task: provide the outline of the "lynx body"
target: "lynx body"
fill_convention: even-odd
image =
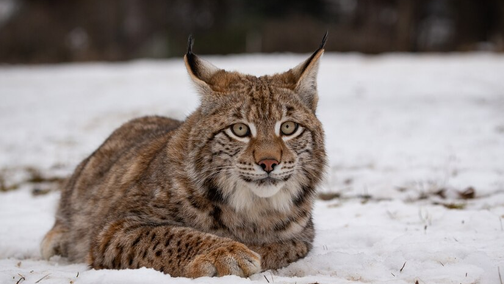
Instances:
[[[303,257],[310,251],[314,237],[314,228],[311,215],[315,189],[320,180],[326,161],[322,126],[315,114],[317,102],[316,75],[324,44],[306,61],[285,73],[259,77],[221,70],[192,54],[192,38],[184,60],[190,76],[195,83],[201,96],[201,106],[183,122],[168,118],[155,116],[136,119],[121,126],[93,153],[79,165],[63,189],[54,226],[47,234],[42,243],[42,254],[46,259],[57,253],[75,262],[86,262],[94,269],[118,269],[148,267],[176,276],[191,277],[233,275],[246,276],[268,269],[280,268]]]

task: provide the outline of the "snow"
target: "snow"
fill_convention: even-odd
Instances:
[[[316,201],[314,215],[317,232],[313,250],[306,258],[277,271],[266,271],[246,279],[236,277],[188,279],[171,277],[151,269],[127,270],[89,270],[85,264],[71,264],[59,256],[47,261],[41,260],[39,242],[52,225],[59,196],[57,191],[36,195],[32,193],[34,187],[44,190],[56,187],[50,183],[35,184],[27,181],[37,173],[44,177],[63,177],[71,173],[76,164],[95,149],[118,126],[129,119],[148,114],[160,114],[182,119],[198,106],[198,98],[188,79],[182,60],[30,66],[0,66],[0,177],[4,178],[3,187],[18,187],[0,194],[0,283],[166,283],[416,283],[501,283],[499,272],[504,275],[504,56],[487,54],[420,55],[392,54],[372,57],[353,54],[329,54],[324,55],[319,75],[320,100],[318,114],[326,131],[326,146],[330,161],[325,180],[319,191],[325,195],[338,194],[338,198]],[[206,57],[219,67],[258,75],[284,71],[302,61],[306,56],[294,55]]]

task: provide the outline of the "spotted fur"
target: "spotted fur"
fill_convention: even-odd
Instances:
[[[316,77],[320,57],[323,53],[323,44],[309,59],[285,73],[259,77],[221,70],[193,54],[191,48],[185,58],[186,67],[201,96],[201,106],[183,122],[156,116],[135,119],[121,126],[93,153],[79,165],[63,190],[54,226],[47,234],[42,243],[42,254],[46,259],[57,253],[75,262],[86,262],[94,269],[117,269],[150,267],[171,275],[188,277],[233,275],[246,276],[268,269],[280,268],[305,256],[311,249],[314,236],[312,209],[315,189],[320,180],[326,161],[322,126],[315,114],[317,102]],[[281,134],[281,124],[287,121],[295,122],[298,126],[292,135]],[[242,122],[249,130],[248,136],[240,137],[233,132],[232,126]],[[262,161],[276,161],[271,172],[266,171]]]

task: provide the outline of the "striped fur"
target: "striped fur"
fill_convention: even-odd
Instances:
[[[42,241],[42,254],[46,259],[57,253],[75,262],[86,262],[94,269],[116,269],[148,267],[176,276],[188,277],[234,275],[247,276],[262,270],[282,267],[305,256],[313,246],[314,230],[311,214],[315,189],[320,180],[326,161],[322,127],[315,115],[317,101],[316,80],[319,59],[323,52],[322,46],[306,61],[285,73],[268,76],[257,77],[221,70],[200,59],[190,51],[185,58],[186,66],[202,97],[200,107],[183,122],[156,116],[135,119],[121,126],[93,153],[79,165],[63,190],[54,226]],[[238,122],[249,126],[250,136],[238,138],[230,127]],[[294,134],[286,136],[279,132],[284,121],[295,121],[299,126]],[[273,159],[279,162],[269,175],[260,165],[260,160]]]

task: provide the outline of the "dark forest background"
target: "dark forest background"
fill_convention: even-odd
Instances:
[[[166,58],[181,55],[185,52],[188,34],[193,34],[199,44],[194,48],[198,54],[266,53],[275,52],[310,52],[318,45],[325,31],[330,31],[326,50],[346,52],[352,51],[373,54],[388,52],[441,52],[482,50],[500,52],[504,51],[504,0],[272,0],[266,1],[250,0],[0,0],[0,63],[44,63],[86,61],[119,61],[140,58]]]

